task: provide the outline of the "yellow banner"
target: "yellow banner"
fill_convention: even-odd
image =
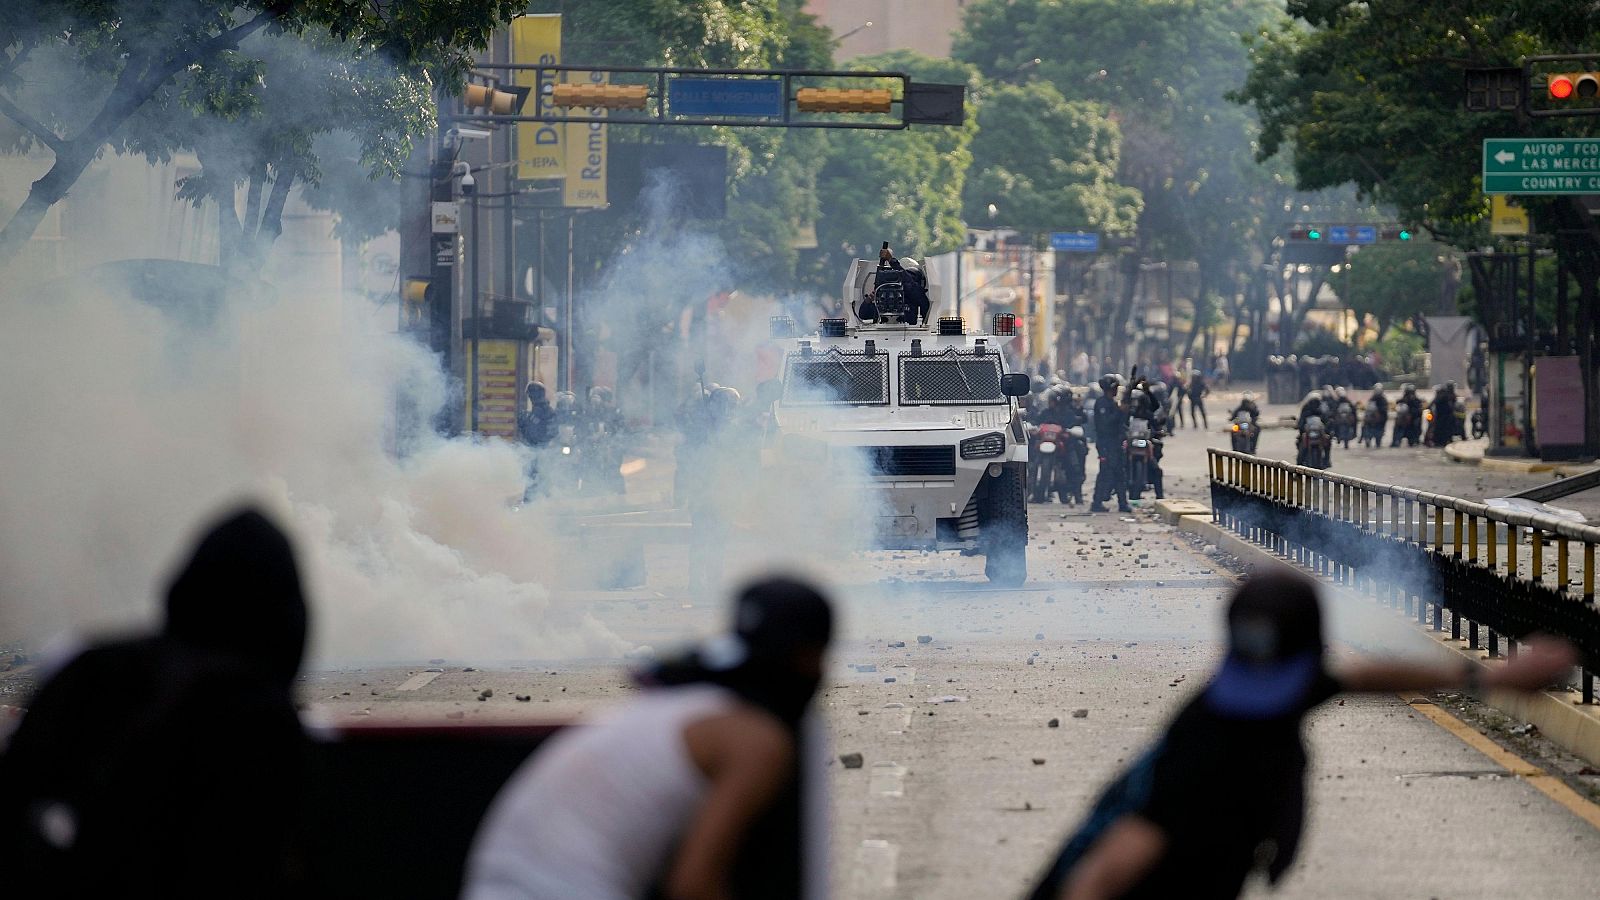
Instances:
[[[1530,228],[1526,209],[1514,203],[1511,198],[1503,195],[1491,195],[1492,208],[1491,231],[1492,235],[1520,236],[1529,234]]]
[[[517,175],[518,179],[550,179],[563,177],[565,173],[565,159],[563,141],[565,126],[560,123],[539,123],[523,122],[516,125]],[[520,15],[512,21],[513,61],[518,64],[557,65],[561,60],[561,14]],[[524,114],[531,114],[538,108],[539,98],[543,97],[546,84],[553,83],[555,73],[547,73],[543,83],[539,83],[534,71],[514,70],[514,83],[534,90],[524,107]]]
[[[563,205],[567,207],[603,207],[607,205],[607,159],[608,151],[607,128],[603,123],[566,123],[567,133],[566,176]],[[578,72],[571,75],[595,84],[608,83],[608,74],[604,72]],[[586,115],[606,116],[606,109],[597,107],[584,111]]]

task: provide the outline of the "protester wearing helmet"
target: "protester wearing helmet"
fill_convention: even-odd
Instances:
[[[901,272],[907,308],[907,324],[929,324],[931,303],[928,291],[927,279],[920,262],[912,257],[896,257],[891,249],[885,247],[880,253],[880,265],[886,264],[891,269]]]

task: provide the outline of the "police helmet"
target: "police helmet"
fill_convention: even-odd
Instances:
[[[904,270],[922,274],[922,266],[920,262],[914,258],[908,257],[901,257],[899,261]]]
[[[1408,383],[1410,382],[1402,384],[1402,391],[1406,393],[1410,393],[1415,391],[1416,387],[1414,383]]]
[[[1246,402],[1253,402],[1256,396],[1250,391],[1245,391],[1242,396],[1242,400]]]
[[[613,395],[611,389],[605,386],[595,386],[590,389],[588,396],[590,404],[597,404],[609,406],[613,400]]]
[[[1031,380],[1032,392],[1036,394],[1042,394],[1049,385],[1043,375],[1035,375]]]
[[[1102,376],[1097,383],[1104,393],[1108,395],[1114,395],[1119,385],[1119,376],[1113,373],[1109,373]]]
[[[532,402],[536,404],[543,403],[547,398],[547,389],[541,382],[535,381],[531,381],[526,386],[525,391],[527,398]]]
[[[1382,382],[1378,382],[1373,385],[1373,390],[1375,394],[1384,392],[1384,386]]]

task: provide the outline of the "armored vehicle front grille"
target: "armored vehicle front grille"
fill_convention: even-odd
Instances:
[[[873,474],[887,476],[949,476],[954,474],[956,450],[953,445],[937,446],[885,446],[865,448],[867,462]]]
[[[997,353],[960,353],[950,350],[943,354],[923,356],[900,355],[899,360],[899,392],[901,405],[1005,405],[1007,401],[1000,388],[1001,364]]]

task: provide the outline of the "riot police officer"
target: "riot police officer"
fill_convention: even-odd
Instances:
[[[1118,500],[1118,511],[1131,511],[1126,496],[1127,478],[1124,442],[1127,431],[1128,415],[1117,399],[1120,378],[1114,374],[1107,374],[1098,381],[1103,395],[1094,403],[1094,425],[1096,449],[1099,464],[1091,512],[1106,512],[1105,501],[1115,494]]]

